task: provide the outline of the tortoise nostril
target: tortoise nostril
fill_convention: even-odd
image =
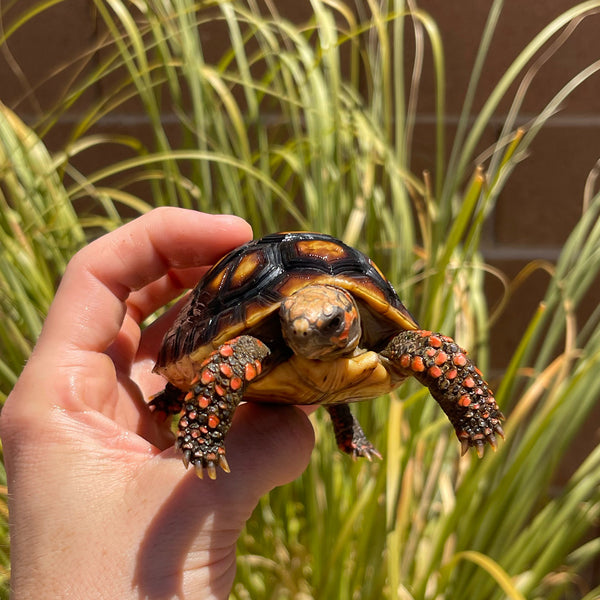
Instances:
[[[340,325],[342,321],[341,320],[340,316],[339,315],[332,318],[327,325],[329,328],[333,329],[337,329]]]

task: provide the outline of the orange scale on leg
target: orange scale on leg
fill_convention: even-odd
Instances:
[[[442,375],[442,371],[439,367],[434,365],[435,366],[430,367],[428,371],[428,372],[431,377],[437,378],[441,376]]]
[[[233,354],[233,347],[228,344],[222,346],[219,350],[220,355],[224,357],[231,357]]]
[[[453,359],[453,363],[457,366],[465,366],[467,362],[466,356],[462,353],[459,353],[455,355]]]
[[[429,339],[429,343],[432,347],[437,348],[441,348],[442,344],[443,343],[441,338],[435,335],[431,335]]]
[[[434,361],[436,365],[440,366],[444,364],[448,359],[448,355],[444,352],[440,351],[437,355]]]
[[[422,372],[425,370],[425,366],[422,358],[423,357],[417,356],[412,359],[411,364],[410,366],[413,371],[418,372]]]
[[[251,363],[247,363],[244,368],[246,381],[250,381],[256,377],[258,373],[255,364]]]
[[[233,375],[233,371],[232,367],[228,364],[226,363],[222,363],[219,368],[221,373],[226,377],[230,379]]]
[[[205,385],[213,381],[214,381],[214,374],[207,368],[205,368],[202,372],[200,377],[200,381]]]

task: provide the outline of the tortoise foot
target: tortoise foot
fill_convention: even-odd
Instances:
[[[331,417],[337,444],[339,449],[348,454],[354,459],[359,457],[363,457],[371,461],[375,458],[381,459],[382,457],[379,452],[367,438],[362,429],[358,421],[352,414],[348,405],[341,404],[326,407]]]
[[[213,352],[202,362],[189,390],[183,397],[183,413],[180,419],[176,447],[182,451],[182,457],[185,467],[192,463],[199,478],[203,478],[205,469],[210,479],[215,479],[218,467],[229,474],[230,470],[225,454],[224,439],[231,425],[234,412],[242,398],[247,384],[261,372],[261,362],[269,353],[268,348],[260,341],[250,336],[241,336],[226,342]]]
[[[202,480],[204,476],[204,471],[206,471],[210,479],[216,479],[217,473],[217,467],[221,467],[224,472],[229,473],[230,469],[225,453],[225,446],[221,443],[216,443],[212,444],[208,443],[204,440],[198,441],[198,439],[187,434],[178,438],[176,445],[182,452],[182,462],[187,469],[191,463],[193,465],[197,476]]]
[[[484,454],[485,445],[489,444],[494,451],[497,447],[497,436],[505,438],[501,423],[504,418],[487,383],[483,378],[481,373],[467,354],[453,339],[438,333],[417,330],[400,332],[381,354],[393,361],[397,369],[404,374],[413,376],[430,390],[431,394],[441,407],[453,425],[461,445],[461,451],[464,455],[470,447],[474,447],[480,459]]]
[[[185,393],[180,390],[168,382],[164,389],[164,390],[153,396],[148,404],[149,409],[158,419],[165,420],[168,416],[180,413],[182,409]]]

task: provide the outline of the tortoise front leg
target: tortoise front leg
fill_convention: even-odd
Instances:
[[[382,459],[381,455],[366,437],[358,421],[351,412],[350,407],[346,404],[327,405],[326,407],[331,417],[332,422],[337,444],[340,450],[352,456],[352,458],[365,457],[370,461],[375,457]]]
[[[268,348],[256,338],[245,335],[227,341],[209,355],[201,365],[188,393],[183,397],[183,414],[179,422],[176,447],[182,450],[184,465],[193,464],[197,474],[201,479],[205,468],[211,479],[215,479],[217,464],[226,472],[230,470],[225,454],[224,439],[231,425],[234,412],[242,398],[247,384],[261,372],[262,362],[270,353]]]
[[[418,330],[416,331],[403,331],[395,337],[380,354],[391,361],[394,369],[404,375],[412,376],[429,389],[431,394],[445,412],[455,429],[463,454],[471,447],[475,448],[479,457],[483,456],[486,441],[495,450],[497,446],[496,434],[504,438],[501,422],[504,418],[487,383],[483,379],[481,373],[468,356],[465,350],[461,348],[450,338],[441,334]]]

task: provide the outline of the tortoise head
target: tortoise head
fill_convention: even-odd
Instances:
[[[361,328],[359,310],[351,294],[340,288],[328,285],[313,285],[302,288],[284,300],[281,305],[279,314],[281,320],[283,337],[288,345],[296,354],[309,359],[329,360],[352,353],[358,345],[361,334]]]

